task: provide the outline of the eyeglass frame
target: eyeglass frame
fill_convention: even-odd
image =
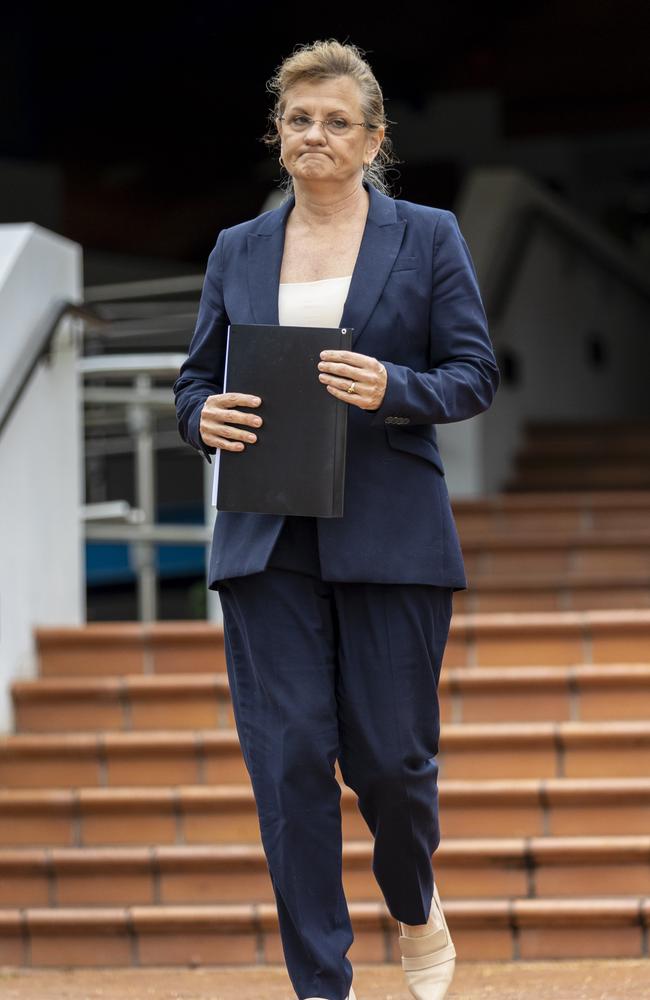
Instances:
[[[336,132],[331,132],[327,129],[326,122],[332,120],[330,119],[322,120],[314,119],[310,116],[302,113],[298,114],[309,119],[311,124],[307,125],[303,130],[297,130],[298,132],[303,131],[308,131],[314,123],[321,124],[328,133],[336,135]],[[349,126],[360,126],[368,129],[372,127],[366,122],[359,123],[349,122]],[[276,115],[277,120],[283,121],[286,119],[286,115]],[[288,127],[293,128],[289,124]]]

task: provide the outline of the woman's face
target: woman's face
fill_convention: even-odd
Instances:
[[[383,127],[371,133],[355,124],[345,135],[333,135],[318,122],[339,115],[354,123],[363,122],[358,84],[349,77],[343,76],[331,80],[299,82],[287,91],[283,121],[275,121],[282,140],[281,151],[283,163],[295,181],[308,183],[348,180],[363,172],[363,162],[370,163],[381,144],[384,133]],[[291,130],[287,123],[288,117],[297,113],[304,114],[315,120],[309,129],[299,133]]]

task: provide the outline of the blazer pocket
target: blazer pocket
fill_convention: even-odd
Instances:
[[[392,447],[420,457],[428,461],[444,476],[445,470],[438,449],[430,439],[406,430],[399,425],[384,425],[389,443]]]
[[[416,256],[405,256],[398,257],[391,271],[391,273],[402,270],[411,270],[416,269],[419,265],[419,258]]]

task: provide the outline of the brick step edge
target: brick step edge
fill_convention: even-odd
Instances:
[[[283,962],[275,903],[245,905],[89,908],[55,910],[48,908],[0,909],[0,958],[4,968],[113,967],[268,965]],[[609,897],[535,900],[443,901],[445,912],[461,960],[583,957],[646,958],[650,909],[650,898],[642,896],[613,896]],[[383,903],[348,903],[355,934],[354,960],[374,963],[399,962],[396,921]]]
[[[516,611],[470,612],[454,615],[451,624],[452,631],[523,632],[539,629],[564,631],[595,630],[614,631],[622,629],[638,630],[650,628],[650,608],[612,608],[577,611]],[[145,626],[136,628],[129,622],[116,622],[113,629],[107,624],[96,624],[49,627],[37,625],[34,630],[41,646],[47,637],[48,643],[57,641],[65,646],[69,643],[102,647],[110,640],[119,645],[125,637],[137,633],[140,638]],[[186,641],[215,640],[223,638],[223,627],[206,622],[184,623],[179,622],[169,626],[166,634],[162,633],[155,637],[163,644],[167,638]]]
[[[33,907],[0,909],[0,933],[37,928],[51,931],[80,929],[110,932],[147,930],[172,931],[194,927],[221,933],[229,933],[250,929],[277,929],[277,910],[273,903],[192,905],[108,907],[73,907],[59,908]],[[650,928],[650,896],[610,896],[566,898],[483,900],[443,900],[444,911],[451,929],[467,927],[519,927],[552,924],[571,927],[577,920],[583,925],[641,926]],[[368,929],[395,930],[395,921],[385,904],[377,902],[350,902],[349,908],[352,921]]]
[[[231,843],[215,845],[159,845],[127,847],[0,847],[0,875],[65,873],[69,872],[90,874],[97,871],[156,871],[204,868],[210,866],[222,867],[230,873],[238,865],[250,870],[250,866],[267,865],[262,844]],[[590,862],[603,861],[621,863],[643,861],[650,865],[650,835],[611,835],[607,836],[534,836],[522,837],[446,838],[436,852],[434,860],[443,867],[475,867],[485,859],[519,863],[571,863],[577,860]],[[373,843],[370,836],[365,840],[346,839],[343,844],[344,861],[352,865],[367,861],[372,857]]]
[[[23,754],[33,757],[49,757],[54,753],[70,756],[93,753],[101,760],[105,752],[192,753],[198,758],[204,748],[225,756],[233,753],[239,756],[241,749],[236,729],[199,728],[190,730],[144,730],[138,731],[104,730],[100,732],[47,733],[16,733],[0,736],[0,756],[11,757]],[[492,722],[446,722],[441,732],[441,750],[473,743],[517,742],[522,745],[549,741],[558,747],[594,743],[604,749],[603,743],[627,743],[632,741],[644,746],[650,741],[650,719],[597,721],[564,720],[560,721]]]
[[[124,638],[143,640],[147,637],[163,643],[168,640],[180,641],[189,645],[194,641],[206,639],[219,640],[224,636],[222,626],[205,621],[190,622],[179,621],[172,623],[159,623],[155,626],[127,622],[105,623],[90,623],[78,626],[34,626],[34,633],[41,642],[64,645],[70,643],[102,647],[108,642],[112,641],[120,644]],[[519,628],[555,625],[566,627],[588,626],[613,627],[625,626],[636,627],[650,625],[650,609],[596,609],[579,611],[473,613],[453,616],[458,626],[461,618],[464,624],[471,624],[475,627],[508,626]]]
[[[475,497],[451,496],[452,508],[460,512],[469,511],[473,513],[479,512],[522,510],[539,510],[545,513],[550,509],[587,510],[591,508],[603,509],[611,506],[617,509],[645,509],[650,506],[650,490],[614,490],[601,489],[593,490],[556,491],[549,495],[546,491],[519,491],[515,493],[501,492],[484,494]]]
[[[164,807],[173,811],[212,808],[230,810],[239,806],[254,808],[253,791],[250,784],[233,784],[224,785],[177,785],[172,787],[131,786],[59,788],[0,789],[0,814],[15,816],[17,812],[79,815],[84,808],[98,812],[108,812],[117,808],[127,809],[131,813],[149,812]],[[650,777],[594,778],[552,778],[518,778],[465,780],[441,778],[438,783],[440,798],[451,804],[467,803],[477,805],[485,802],[547,805],[555,801],[603,804],[603,799],[622,806],[627,801],[650,802]],[[357,796],[353,790],[344,785],[341,789],[342,805],[356,808]]]
[[[161,694],[175,695],[200,693],[231,697],[227,673],[223,672],[213,674],[165,674],[143,677],[140,673],[109,677],[67,677],[12,681],[11,688],[14,698],[24,703],[44,699],[68,699],[95,696],[101,699],[127,697],[131,693],[158,699]],[[560,684],[572,685],[579,681],[589,682],[591,686],[602,687],[635,685],[640,681],[650,680],[650,661],[630,663],[577,664],[552,666],[488,667],[447,667],[441,672],[440,689],[456,684],[466,687],[506,685],[513,688],[547,683],[555,687]]]

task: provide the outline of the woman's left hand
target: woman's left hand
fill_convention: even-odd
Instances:
[[[328,392],[340,399],[366,410],[376,410],[383,401],[388,378],[386,368],[374,357],[355,352],[343,350],[324,350],[320,352],[321,360],[318,365],[320,381],[325,384]],[[354,381],[354,393],[346,391]]]

